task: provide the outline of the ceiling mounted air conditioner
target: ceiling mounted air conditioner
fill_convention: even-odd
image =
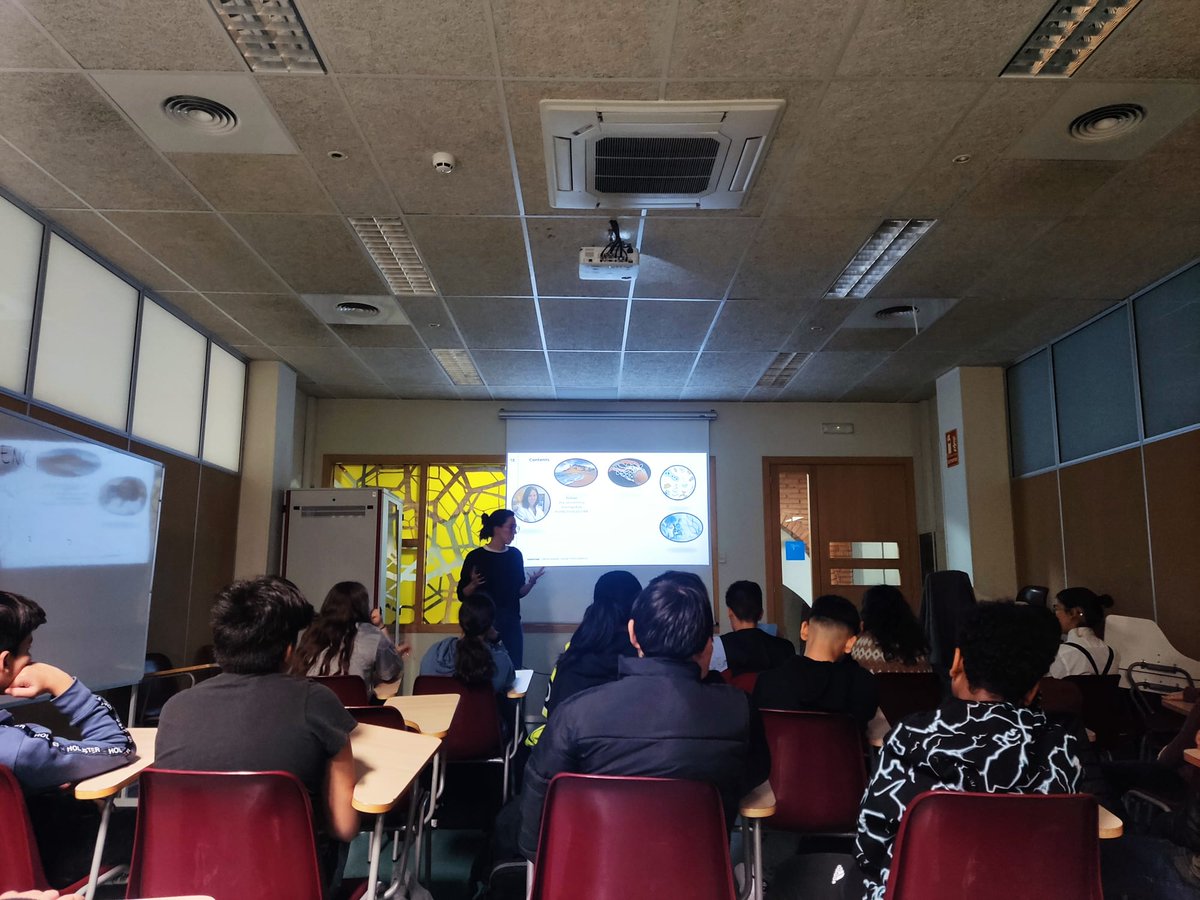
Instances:
[[[741,206],[764,159],[786,101],[780,100],[696,101],[581,101],[543,100],[540,105],[551,207],[572,209],[659,208],[729,209]]]

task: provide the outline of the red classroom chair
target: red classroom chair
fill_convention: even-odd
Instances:
[[[936,673],[882,672],[874,675],[879,697],[878,704],[889,724],[893,727],[910,714],[935,710],[941,703],[941,683]]]
[[[887,900],[1010,900],[1015,897],[1058,897],[1076,900],[1101,900],[1097,801],[1091,795],[989,794],[929,790],[918,795],[906,808],[895,842],[886,893]]]
[[[546,795],[531,893],[532,900],[626,900],[631,897],[686,898],[690,900],[733,900],[735,895],[728,849],[728,836],[720,798],[714,786],[699,782],[656,778],[561,774],[552,779]]]
[[[762,718],[771,757],[770,783],[776,798],[776,812],[768,821],[772,828],[812,835],[823,834],[849,835],[856,831],[858,810],[866,785],[863,738],[859,728],[849,716],[809,712],[762,710]]]
[[[365,683],[362,678],[356,675],[331,675],[327,676],[310,676],[309,680],[328,687],[345,707],[370,705],[370,700]]]
[[[323,886],[315,847],[310,800],[304,787],[294,775],[284,772],[186,772],[149,768],[141,774],[137,823],[127,897],[205,895],[221,900],[321,900]],[[357,897],[365,890],[365,883],[358,888]]]
[[[30,822],[23,792],[13,773],[6,767],[0,765],[0,819],[4,823],[0,828],[0,891],[32,889],[44,891],[52,889],[45,876],[40,856]],[[69,887],[59,889],[66,893],[82,890],[88,882],[86,873],[83,878]]]

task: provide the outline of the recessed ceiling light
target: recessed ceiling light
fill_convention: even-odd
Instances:
[[[795,353],[782,352],[777,354],[773,361],[755,385],[761,387],[773,387],[785,385],[795,374],[804,358],[804,355]]]
[[[482,380],[468,352],[463,349],[433,349],[433,354],[453,383],[457,385],[483,385]]]
[[[971,160],[971,156],[968,154],[962,154],[954,157],[952,161],[957,164],[965,164]]]
[[[915,316],[919,311],[918,307],[911,305],[896,305],[887,307],[877,310],[874,314],[875,319],[886,320],[911,316]]]
[[[235,130],[239,123],[238,117],[232,109],[217,101],[202,97],[189,95],[174,95],[164,100],[161,107],[165,115],[178,125],[212,134],[226,134]]]
[[[315,73],[325,73],[325,68],[299,13],[291,0],[208,0],[252,71]]]
[[[438,322],[430,322],[429,324],[428,322],[428,327],[433,328],[440,328],[442,323]]]
[[[934,224],[937,220],[921,219],[886,219],[877,230],[863,245],[826,293],[826,298],[861,298],[867,295]]]
[[[336,304],[336,310],[344,315],[355,318],[373,318],[380,315],[381,311],[378,307],[372,304],[354,301],[346,301]]]
[[[1082,114],[1072,121],[1068,130],[1073,139],[1086,142],[1107,141],[1123,136],[1143,122],[1146,115],[1144,108],[1136,104],[1117,104],[1098,108]]]
[[[365,247],[394,293],[400,295],[426,295],[436,293],[431,279],[400,218],[356,217],[349,220]]]
[[[825,330],[823,326],[818,325],[810,326],[809,331],[812,333],[820,333]]]
[[[347,154],[341,151],[337,150],[332,150],[327,153],[329,158],[336,160],[342,160],[347,158]]]
[[[1070,77],[1138,4],[1141,0],[1061,0],[1054,5],[1001,73],[1001,77]]]

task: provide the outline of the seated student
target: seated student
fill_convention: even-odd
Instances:
[[[746,580],[733,582],[727,590],[725,600],[731,631],[720,636],[728,667],[734,677],[749,672],[759,673],[777,666],[795,656],[795,648],[789,640],[769,634],[757,626],[763,615],[762,588],[756,583]]]
[[[1103,641],[1105,610],[1113,605],[1113,599],[1107,595],[1097,595],[1085,586],[1063,589],[1057,594],[1054,609],[1061,631],[1065,637],[1049,670],[1050,678],[1064,678],[1074,675],[1098,675],[1119,674],[1116,651]]]
[[[383,630],[372,622],[369,594],[361,582],[338,582],[330,589],[314,622],[304,633],[289,666],[290,673],[308,676],[359,675],[372,693],[377,684],[399,680],[403,670],[402,654],[408,652],[408,644],[397,646]]]
[[[210,614],[215,656],[222,673],[170,698],[161,711],[156,741],[156,768],[195,771],[285,771],[297,776],[308,792],[315,818],[318,852],[327,882],[338,878],[338,841],[350,841],[358,832],[358,813],[351,807],[356,776],[349,736],[357,724],[329,688],[286,673],[300,631],[313,620],[313,608],[292,582],[279,578],[266,576],[230,584],[219,593]]]
[[[467,684],[490,683],[497,694],[504,694],[515,682],[515,667],[494,628],[495,607],[491,598],[480,589],[462,599],[458,622],[463,633],[461,637],[447,637],[428,648],[421,662],[420,674],[455,677]]]
[[[852,658],[871,673],[928,673],[933,671],[928,660],[928,651],[922,627],[899,589],[890,585],[873,585],[864,592],[862,604],[863,631],[851,652]]]
[[[813,602],[810,615],[801,625],[800,638],[804,645],[804,655],[792,657],[776,668],[763,672],[758,678],[753,695],[755,708],[838,713],[850,715],[863,730],[875,714],[878,706],[878,690],[873,676],[850,657],[860,629],[859,613],[848,599],[835,595],[822,595]]]
[[[0,591],[0,691],[11,697],[31,699],[49,692],[53,704],[81,734],[79,741],[52,734],[48,729],[32,724],[17,725],[11,711],[0,709],[0,764],[12,770],[26,795],[27,806],[46,876],[53,883],[67,883],[86,875],[100,819],[95,805],[75,801],[71,794],[56,788],[120,767],[133,759],[136,746],[108,702],[90,692],[84,684],[58,668],[30,660],[34,629],[46,622],[46,614],[36,602],[17,594]],[[105,854],[105,862],[127,862],[132,843],[133,822],[114,817]]]
[[[1058,632],[1047,609],[1000,602],[977,604],[964,618],[950,671],[953,698],[935,711],[908,716],[889,733],[862,802],[857,837],[857,861],[864,880],[866,900],[883,900],[894,841],[907,804],[920,792],[936,789],[999,793],[1068,793],[1076,790],[1081,775],[1079,739],[1048,721],[1044,713],[1028,708],[1037,693],[1038,682],[1054,660]]]
[[[755,728],[746,695],[732,686],[701,683],[711,650],[712,614],[707,592],[699,578],[691,573],[667,572],[652,581],[633,604],[627,633],[639,656],[618,659],[619,679],[578,693],[558,705],[528,763],[521,801],[520,851],[529,860],[535,859],[546,790],[553,776],[563,772],[681,778],[713,783],[721,795],[729,824],[737,814],[740,797],[767,777],[770,768],[760,727]]]

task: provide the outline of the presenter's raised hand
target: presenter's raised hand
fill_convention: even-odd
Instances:
[[[475,589],[481,587],[486,583],[486,579],[478,567],[472,567],[472,569],[467,587],[463,592],[467,594],[473,593]]]
[[[43,663],[31,663],[22,668],[5,691],[9,696],[31,699],[48,692],[55,698],[70,688],[74,681],[72,676],[60,669]]]
[[[528,585],[532,588],[545,573],[545,568],[541,567],[528,576]]]

